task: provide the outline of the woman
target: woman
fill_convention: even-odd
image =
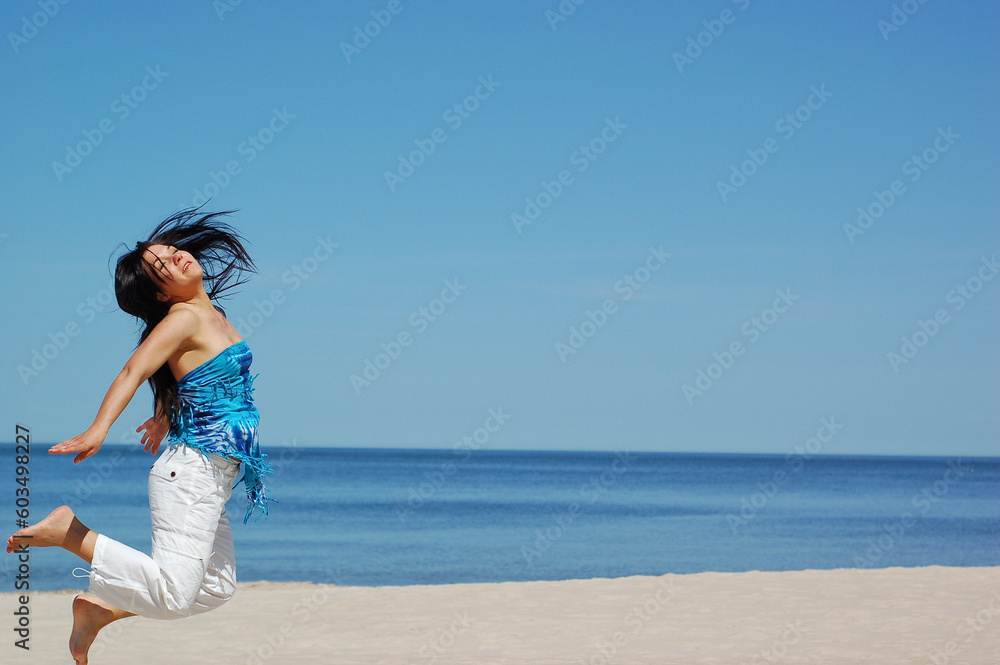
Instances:
[[[110,429],[145,380],[153,390],[154,416],[138,427],[146,451],[156,455],[166,434],[171,442],[151,467],[148,489],[152,523],[152,551],[150,557],[85,527],[67,505],[58,508],[40,522],[17,532],[7,540],[7,552],[26,545],[37,547],[59,546],[79,556],[91,565],[89,593],[75,596],[70,650],[77,663],[86,663],[89,649],[100,629],[115,620],[136,615],[161,619],[175,619],[207,611],[227,602],[235,590],[235,556],[225,505],[241,466],[249,504],[244,523],[257,508],[267,517],[267,501],[262,476],[272,471],[259,450],[257,435],[259,413],[253,404],[250,348],[213,300],[244,281],[228,282],[255,267],[233,228],[214,219],[226,213],[201,214],[191,208],[162,221],[148,238],[117,260],[115,287],[119,308],[146,323],[138,346],[108,390],[92,425],[83,433],[49,448],[53,454],[76,453],[75,464],[97,453]]]

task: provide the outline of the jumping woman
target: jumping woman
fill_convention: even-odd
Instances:
[[[86,527],[67,505],[59,507],[38,523],[15,532],[7,541],[7,553],[21,547],[63,547],[91,565],[88,593],[74,597],[70,651],[77,664],[86,664],[90,647],[101,629],[113,621],[135,615],[158,619],[176,619],[208,611],[228,601],[236,590],[235,553],[225,506],[241,467],[248,500],[244,524],[257,508],[266,517],[268,500],[262,476],[273,472],[260,452],[257,434],[259,414],[252,401],[251,351],[214,300],[228,289],[246,282],[232,279],[256,269],[234,229],[214,218],[228,213],[202,214],[191,208],[162,221],[148,238],[116,261],[115,288],[119,308],[145,322],[139,344],[109,388],[92,425],[81,434],[51,447],[50,454],[76,453],[74,464],[98,453],[110,429],[145,380],[152,387],[154,415],[137,428],[146,451],[156,456],[166,435],[169,443],[150,469],[148,487],[152,527],[152,548],[149,556]]]

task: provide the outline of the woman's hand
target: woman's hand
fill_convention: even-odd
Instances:
[[[97,430],[92,427],[87,429],[84,433],[62,442],[51,447],[48,451],[51,454],[58,454],[79,453],[74,459],[74,464],[77,464],[83,460],[97,453],[107,435],[107,431]]]
[[[144,450],[155,456],[158,452],[160,444],[166,434],[168,433],[170,426],[169,418],[165,415],[151,417],[136,429],[136,431],[146,430],[141,440],[144,445]]]

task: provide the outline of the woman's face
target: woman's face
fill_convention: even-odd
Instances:
[[[159,277],[157,281],[160,291],[157,297],[164,302],[176,299],[183,299],[197,293],[201,286],[203,271],[199,264],[192,255],[171,245],[150,245],[144,255],[147,268],[151,274],[156,273]]]

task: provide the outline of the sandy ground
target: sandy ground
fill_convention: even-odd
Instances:
[[[843,569],[782,572],[713,573],[544,582],[386,587],[364,587],[264,582],[241,584],[233,600],[218,610],[197,617],[167,622],[134,617],[108,626],[93,647],[90,663],[141,665],[204,663],[213,665],[347,663],[381,664],[462,663],[684,663],[769,664],[827,663],[1000,664],[1000,568],[921,567],[868,570]],[[70,602],[75,592],[38,592],[30,595],[30,652],[14,647],[17,600],[15,593],[0,594],[1,663],[72,663],[66,646],[71,626]]]

